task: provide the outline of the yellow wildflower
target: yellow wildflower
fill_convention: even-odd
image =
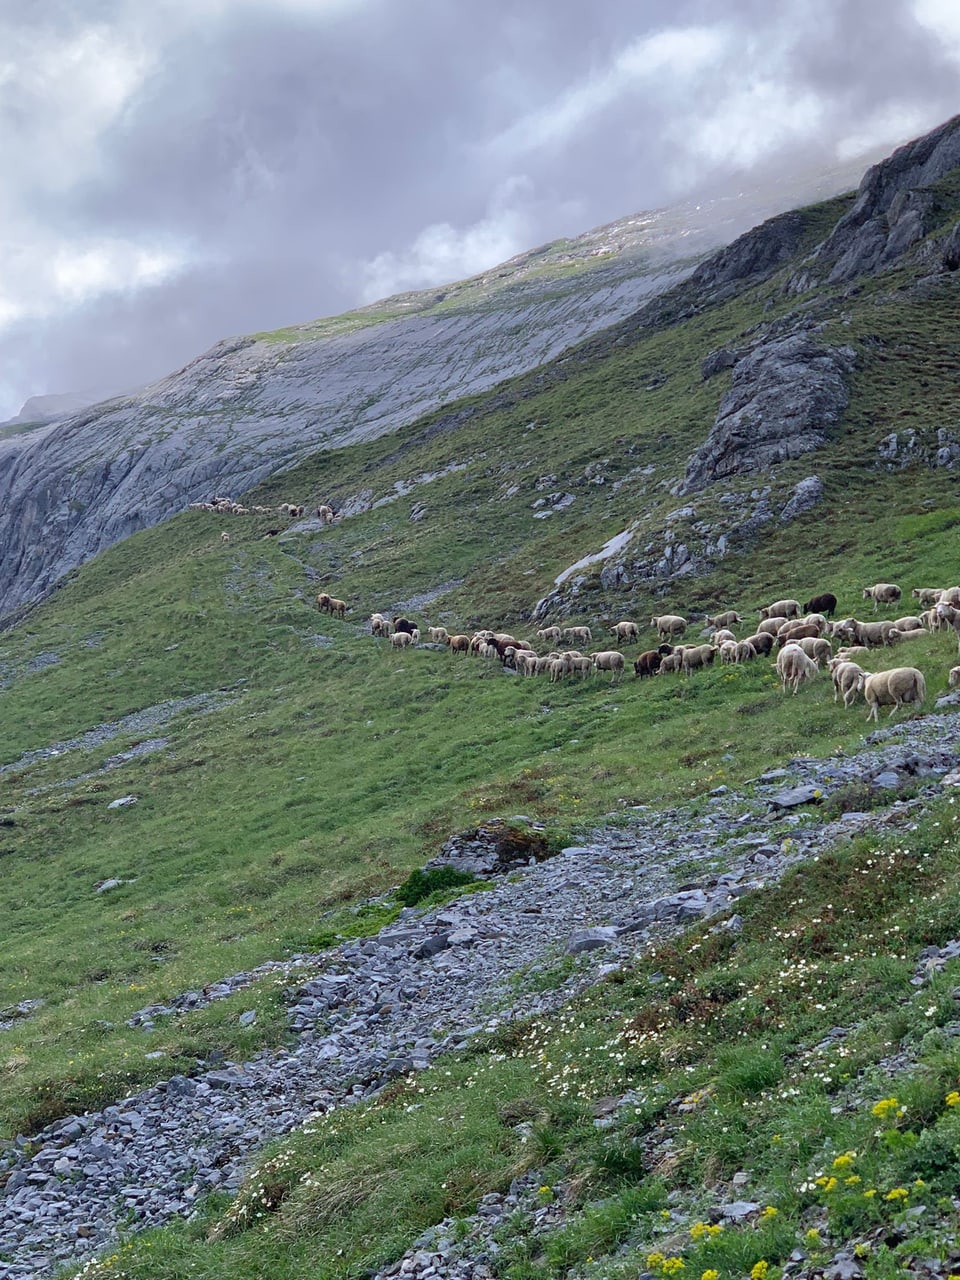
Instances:
[[[888,1120],[904,1113],[905,1109],[900,1104],[897,1097],[893,1096],[888,1098],[880,1100],[872,1107],[871,1112],[877,1118],[883,1120]]]
[[[763,1220],[770,1220],[778,1215],[778,1211],[776,1207],[769,1205],[761,1211],[760,1218]]]
[[[752,1268],[750,1274],[752,1280],[765,1280],[769,1267],[769,1263],[765,1260],[759,1260]]]
[[[960,1092],[953,1090],[946,1095],[945,1101],[945,1105],[949,1107],[954,1107],[960,1105]]]
[[[719,1280],[719,1271],[715,1269],[706,1269],[701,1276],[701,1280]]]
[[[832,1163],[832,1168],[837,1171],[845,1170],[849,1168],[853,1163],[856,1153],[852,1151],[849,1151],[836,1157]]]
[[[678,1274],[684,1267],[684,1260],[679,1257],[673,1256],[664,1259],[661,1265],[662,1274],[666,1276]]]
[[[888,1192],[884,1198],[887,1201],[893,1202],[905,1200],[909,1194],[908,1189],[901,1187],[895,1187]]]

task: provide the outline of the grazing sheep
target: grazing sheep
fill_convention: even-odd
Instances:
[[[230,540],[230,536],[228,532],[225,531],[221,533],[221,541],[227,544]]]
[[[394,617],[392,624],[394,632],[401,632],[412,633],[416,626],[416,624],[408,618],[402,616],[400,617]]]
[[[919,616],[913,615],[908,615],[893,621],[893,627],[902,632],[919,630],[923,627],[923,623]]]
[[[332,598],[328,592],[320,592],[317,596],[317,607],[319,611],[330,611],[330,607]]]
[[[826,637],[802,637],[797,642],[806,654],[819,664],[826,664],[833,655],[832,645]]]
[[[734,638],[733,640],[725,640],[719,644],[718,651],[721,664],[731,664],[736,663],[738,644]]]
[[[917,668],[903,667],[869,675],[865,674],[860,677],[860,686],[869,709],[867,719],[878,721],[879,705],[892,705],[891,716],[904,705],[911,702],[922,703],[926,697],[925,677]]]
[[[774,646],[774,635],[768,632],[759,632],[746,638],[745,642],[752,646],[756,655],[760,655],[765,656],[770,654]]]
[[[332,523],[336,517],[332,507],[326,504],[320,504],[316,510],[316,514],[322,524]]]
[[[942,622],[952,626],[958,638],[958,653],[960,653],[960,610],[949,604],[941,602],[936,607],[936,613]]]
[[[750,640],[745,640],[736,643],[736,649],[734,661],[737,664],[755,659],[758,655],[757,650],[754,645]]]
[[[872,599],[874,603],[874,612],[876,613],[880,604],[895,604],[901,599],[902,591],[898,585],[889,583],[879,583],[863,589],[862,596],[864,600]]]
[[[662,675],[670,673],[675,673],[681,671],[682,653],[676,649],[672,653],[663,656],[658,670],[656,675]]]
[[[713,663],[717,652],[716,648],[711,644],[704,644],[695,646],[685,646],[682,651],[681,660],[681,668],[684,674],[689,676],[694,671],[702,668]]]
[[[336,614],[339,618],[343,619],[347,608],[346,602],[340,599],[334,598],[330,598],[329,605],[329,611],[331,615]]]
[[[783,647],[778,656],[775,668],[781,680],[784,693],[789,683],[795,696],[801,683],[815,679],[819,671],[817,664],[803,652],[799,645],[791,644]]]
[[[395,631],[390,637],[390,642],[391,646],[398,649],[402,649],[414,645],[414,639],[412,634],[404,631]]]
[[[782,626],[788,623],[791,620],[782,615],[775,615],[760,622],[757,628],[757,634],[767,633],[775,637]]]
[[[739,614],[734,610],[728,610],[712,616],[707,615],[705,619],[707,625],[717,628],[731,627],[734,625],[742,624],[743,620]]]
[[[813,612],[825,614],[828,618],[833,616],[837,606],[837,597],[831,592],[826,592],[814,596],[802,606],[802,612],[806,614]]]
[[[432,642],[437,643],[446,643],[448,636],[447,628],[440,626],[438,627],[428,627],[428,634]]]
[[[889,644],[889,632],[894,629],[892,622],[887,621],[871,622],[862,622],[854,618],[844,619],[841,623],[834,624],[834,637],[841,639],[848,639],[859,645],[871,647],[879,647]]]
[[[759,617],[761,621],[779,616],[785,619],[798,618],[801,612],[801,607],[799,601],[791,599],[776,600],[772,605],[759,609]]]
[[[566,640],[577,640],[588,644],[592,639],[592,633],[589,626],[572,626],[562,629],[562,638]]]
[[[839,661],[833,660],[830,665],[831,669],[831,676],[834,688],[834,700],[835,704],[841,696],[844,708],[849,709],[859,696],[861,685],[861,678],[867,674],[857,663],[849,661]]]
[[[808,625],[816,625],[820,628],[821,634],[826,634],[829,623],[823,613],[808,613],[799,621],[803,624]]]
[[[663,615],[651,617],[651,625],[657,629],[658,635],[661,639],[671,636],[682,636],[688,626],[686,619],[679,615]]]
[[[854,645],[839,648],[837,652],[834,660],[858,660],[862,658],[870,656],[871,650],[865,646],[860,646]]]
[[[807,624],[796,622],[788,623],[778,630],[775,640],[778,647],[782,647],[786,644],[806,638],[820,638],[821,630],[818,624]]]
[[[373,613],[370,618],[371,633],[373,636],[386,637],[390,635],[391,625],[389,621],[380,613]]]
[[[553,625],[545,628],[541,629],[536,632],[538,638],[544,641],[559,644],[562,637],[561,627]]]
[[[637,640],[639,635],[639,630],[637,622],[627,621],[620,621],[611,625],[609,629],[618,642],[625,642],[631,640]]]
[[[617,650],[596,652],[591,655],[594,669],[597,673],[608,670],[611,674],[611,684],[615,681],[619,682],[623,675],[625,664],[624,654]]]
[[[459,634],[457,635],[449,636],[446,643],[451,652],[456,652],[469,653],[471,644],[471,638],[465,635]]]
[[[719,647],[725,643],[731,641],[736,642],[736,638],[733,632],[726,628],[721,628],[714,631],[711,637],[711,643]]]
[[[660,668],[664,655],[661,650],[666,646],[661,646],[661,649],[645,651],[640,653],[634,663],[635,675],[640,679],[656,675]]]
[[[944,593],[944,589],[938,588],[913,588],[911,594],[912,597],[918,600],[922,607],[928,608],[939,603]]]
[[[960,684],[960,666],[955,666],[949,671],[948,682],[949,687],[953,688]]]
[[[514,665],[519,675],[532,676],[536,674],[538,658],[534,652],[529,650],[514,650]]]
[[[895,626],[889,631],[887,643],[890,645],[904,641],[909,641],[919,639],[931,633],[925,628],[901,630]]]

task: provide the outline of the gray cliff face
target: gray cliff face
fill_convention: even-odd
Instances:
[[[897,149],[890,157],[868,169],[859,187],[856,202],[817,251],[814,269],[827,268],[829,283],[843,282],[890,265],[930,230],[928,219],[934,204],[932,195],[924,190],[960,164],[960,115],[930,133]]]
[[[643,299],[685,276],[689,267],[645,273],[634,257],[582,273],[574,282],[517,288],[515,295],[397,317],[337,334],[291,341],[245,338],[224,341],[183,369],[133,395],[109,401],[62,421],[0,440],[0,614],[42,595],[66,573],[103,548],[216,492],[240,493],[322,447],[336,447],[389,432],[448,401],[479,391],[546,361],[584,337],[634,311]]]

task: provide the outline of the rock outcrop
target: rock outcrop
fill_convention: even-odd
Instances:
[[[933,194],[925,189],[960,164],[960,116],[955,116],[932,132],[897,149],[891,156],[868,170],[859,187],[856,201],[815,254],[814,269],[818,275],[825,273],[830,283],[843,282],[890,265],[932,229],[928,222],[935,205]]]
[[[723,398],[706,442],[688,459],[680,492],[687,493],[701,489],[719,479],[764,471],[773,465],[805,454],[823,445],[827,429],[836,424],[849,400],[847,380],[854,366],[855,354],[851,347],[831,347],[817,341],[811,333],[803,331],[760,343],[733,366],[732,386]]]

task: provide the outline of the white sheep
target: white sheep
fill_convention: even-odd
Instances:
[[[707,625],[717,628],[731,627],[734,625],[742,624],[743,620],[739,614],[734,610],[727,610],[714,615],[707,615],[705,619]]]
[[[448,633],[446,628],[442,626],[436,627],[428,627],[428,634],[432,642],[447,644]]]
[[[390,644],[395,648],[402,649],[415,644],[412,633],[401,631],[395,632],[390,636]]]
[[[544,641],[559,644],[562,637],[561,627],[555,625],[551,625],[536,632],[538,638]]]
[[[872,599],[874,603],[874,612],[876,613],[880,604],[895,604],[901,599],[902,591],[898,585],[890,583],[878,583],[873,586],[863,589],[862,596],[863,600]]]
[[[568,640],[577,640],[588,644],[592,639],[592,633],[590,627],[584,625],[582,626],[573,626],[567,627],[562,630],[562,638]]]
[[[761,621],[779,616],[785,619],[799,618],[802,611],[800,602],[793,599],[776,600],[772,605],[759,609],[759,617]]]
[[[960,653],[960,610],[951,605],[941,601],[936,607],[936,613],[943,623],[952,626],[958,638],[958,653]]]
[[[948,682],[949,687],[953,688],[960,684],[960,666],[955,666],[949,671]]]
[[[721,628],[714,631],[711,637],[711,643],[719,647],[725,643],[731,641],[736,642],[736,637],[734,633],[727,628]]]
[[[913,588],[911,594],[912,598],[917,599],[923,608],[928,608],[939,603],[944,593],[944,589],[940,588]]]
[[[734,639],[722,641],[719,646],[719,656],[721,664],[732,664],[737,662],[738,642]]]
[[[737,664],[755,659],[758,655],[757,650],[751,641],[748,639],[736,643],[735,661]]]
[[[896,627],[892,627],[888,634],[888,644],[892,645],[904,641],[910,641],[920,639],[931,633],[925,628],[910,629],[902,631]]]
[[[615,681],[619,682],[623,675],[625,664],[624,655],[618,650],[600,651],[591,655],[594,669],[597,673],[608,670],[611,674],[611,684]]]
[[[712,644],[682,646],[681,654],[681,668],[684,674],[689,675],[693,672],[713,663],[717,650]]]
[[[859,685],[869,708],[867,719],[878,720],[879,705],[892,705],[891,716],[905,704],[913,702],[922,703],[926,697],[925,677],[917,668],[903,667],[860,677]]]
[[[827,663],[832,656],[832,647],[830,641],[824,637],[804,637],[796,641],[806,654],[820,665]]]
[[[639,628],[637,622],[623,620],[611,625],[609,629],[617,642],[624,642],[632,640],[638,640],[639,636]]]
[[[786,625],[791,620],[783,615],[775,615],[761,621],[758,625],[757,630],[757,634],[769,634],[775,637],[782,626]]]
[[[819,671],[817,664],[805,654],[798,644],[787,644],[780,650],[775,667],[781,680],[783,691],[790,685],[794,694],[798,692],[800,684],[806,681],[815,679]]]
[[[892,626],[901,632],[913,631],[923,629],[923,623],[920,617],[915,615],[909,615],[894,620]]]
[[[683,636],[688,624],[686,619],[679,615],[660,615],[651,618],[651,625],[657,629],[658,635],[661,639],[671,636]]]
[[[856,700],[860,692],[861,684],[861,677],[865,677],[867,673],[856,662],[846,661],[838,661],[834,659],[830,664],[832,681],[834,688],[834,702],[842,696],[844,709],[848,709]]]

